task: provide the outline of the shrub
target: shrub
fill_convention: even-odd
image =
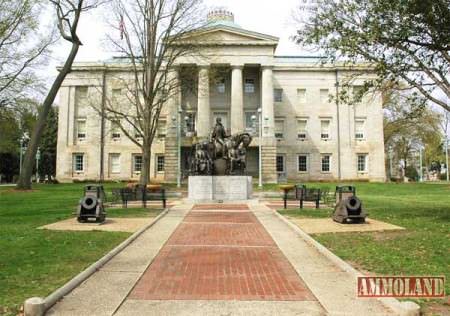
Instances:
[[[418,173],[418,172],[415,167],[411,166],[407,166],[405,170],[405,176],[409,178],[409,179],[413,181],[417,181],[419,176]]]

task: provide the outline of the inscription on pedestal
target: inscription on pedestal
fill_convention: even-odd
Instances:
[[[190,200],[203,201],[224,200],[222,201],[241,200],[246,200],[251,198],[252,194],[252,177],[246,176],[189,176],[188,194]]]

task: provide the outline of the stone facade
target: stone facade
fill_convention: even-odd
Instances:
[[[215,118],[220,116],[229,133],[245,131],[253,133],[255,137],[248,155],[248,171],[257,180],[258,172],[259,150],[261,144],[262,172],[264,183],[274,183],[278,181],[347,180],[363,179],[373,181],[385,181],[382,111],[381,95],[373,94],[366,96],[359,104],[353,105],[331,102],[329,97],[339,93],[339,85],[347,78],[357,72],[363,75],[354,86],[362,85],[364,77],[372,76],[369,68],[359,64],[351,69],[333,65],[321,65],[319,58],[274,56],[278,38],[245,30],[234,23],[229,13],[226,20],[221,20],[213,15],[209,26],[197,34],[195,40],[205,45],[200,58],[186,57],[179,59],[173,73],[176,77],[186,67],[190,67],[191,81],[197,84],[196,91],[181,91],[173,96],[166,105],[160,118],[161,130],[152,147],[151,177],[173,183],[177,180],[179,154],[176,128],[182,124],[180,159],[183,171],[187,168],[187,155],[192,142],[208,137]],[[60,89],[59,114],[57,179],[61,181],[86,180],[137,180],[139,176],[140,149],[107,120],[102,120],[98,109],[100,104],[122,90],[117,78],[130,78],[129,65],[116,59],[102,63],[76,63]]]

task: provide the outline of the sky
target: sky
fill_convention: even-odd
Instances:
[[[308,54],[308,52],[303,51],[294,43],[289,38],[295,34],[296,24],[293,18],[294,10],[298,9],[299,5],[305,2],[313,2],[318,0],[280,0],[276,2],[272,0],[204,0],[204,3],[207,8],[224,7],[234,13],[235,17],[235,22],[245,29],[274,36],[281,38],[279,44],[276,55],[301,55]],[[101,9],[97,9],[82,16],[79,28],[79,35],[83,44],[77,56],[76,61],[80,62],[87,61],[100,61],[110,58],[112,55],[105,47],[103,42],[108,28],[106,25],[105,17]],[[55,47],[49,67],[49,74],[56,74],[55,67],[63,62],[70,48],[67,44],[62,42]],[[119,39],[119,32],[117,36]]]

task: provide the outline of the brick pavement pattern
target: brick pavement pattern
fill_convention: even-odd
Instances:
[[[240,300],[295,301],[311,301],[316,299],[301,279],[265,229],[246,205],[234,204],[196,205],[175,231],[129,295],[129,299],[140,300]]]

